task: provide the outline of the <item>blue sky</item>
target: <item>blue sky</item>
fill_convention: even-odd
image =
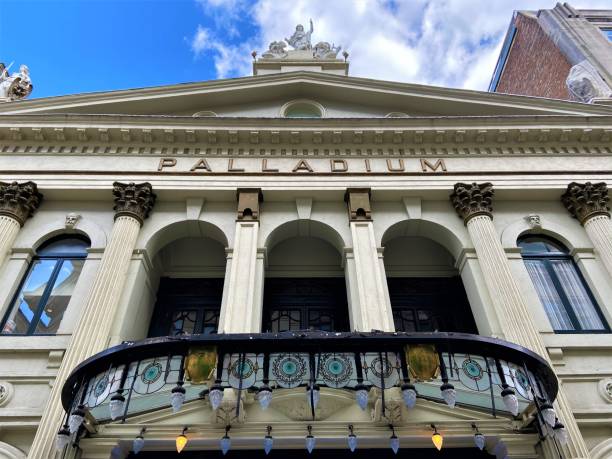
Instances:
[[[328,41],[340,45],[350,53],[351,75],[417,83],[485,90],[499,52],[499,48],[514,9],[551,8],[555,2],[532,0],[173,0],[0,0],[0,60],[8,64],[14,61],[12,71],[23,63],[29,66],[34,86],[32,97],[38,97],[161,85],[250,75],[251,71],[251,50],[265,50],[269,42],[289,36],[298,22],[306,24],[311,17],[316,25],[312,41]],[[572,1],[574,7],[605,7],[610,0]]]

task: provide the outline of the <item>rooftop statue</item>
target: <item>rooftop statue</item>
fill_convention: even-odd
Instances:
[[[287,51],[285,50],[286,44],[284,41],[275,41],[271,42],[267,51],[262,54],[262,58],[283,58],[287,56]]]
[[[336,47],[332,44],[331,46],[328,42],[319,42],[314,46],[313,51],[313,57],[320,59],[336,59],[337,53],[341,50],[341,46]]]
[[[29,68],[25,65],[20,65],[19,72],[15,72],[10,76],[8,71],[10,67],[6,67],[4,63],[0,63],[0,101],[12,101],[26,98],[32,91],[33,87],[29,74]]]
[[[290,38],[286,38],[285,41],[295,49],[298,50],[308,50],[312,49],[311,42],[311,35],[313,31],[313,23],[311,18],[310,23],[310,31],[305,33],[303,25],[299,24],[296,26],[296,30]]]

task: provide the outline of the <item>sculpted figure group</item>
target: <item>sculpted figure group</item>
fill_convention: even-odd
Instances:
[[[6,68],[5,64],[0,62],[0,101],[11,101],[23,99],[31,93],[33,88],[29,73],[29,68],[25,65],[20,66],[19,71],[9,75],[10,66]]]
[[[310,20],[310,30],[306,32],[303,25],[298,24],[292,36],[284,40],[271,42],[267,51],[262,54],[262,57],[268,59],[275,59],[284,58],[288,56],[290,51],[285,50],[288,43],[295,51],[312,51],[312,57],[318,59],[335,59],[342,47],[333,45],[328,42],[319,42],[313,47],[311,43],[311,36],[314,30],[312,20]]]

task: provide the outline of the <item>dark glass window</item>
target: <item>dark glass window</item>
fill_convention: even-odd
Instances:
[[[196,334],[208,335],[217,333],[223,289],[223,279],[216,278],[198,279],[187,279],[161,278],[156,303],[149,332],[149,337],[158,336],[172,336]]]
[[[553,328],[557,332],[607,332],[609,329],[594,298],[566,248],[558,242],[543,236],[527,236],[519,240],[518,244],[521,250],[525,265],[547,314]]]
[[[341,278],[269,278],[265,280],[264,298],[263,331],[274,332],[297,330],[348,331],[349,327],[345,280]]]
[[[1,333],[6,335],[56,334],[82,269],[90,243],[83,238],[73,237],[52,238],[38,250],[4,319]]]
[[[419,278],[413,277],[390,277],[387,279],[394,320],[394,324],[397,331],[410,332],[431,332],[435,331],[477,333],[475,322],[460,277]]]

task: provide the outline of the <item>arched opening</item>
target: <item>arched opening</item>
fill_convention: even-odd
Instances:
[[[455,259],[446,247],[424,234],[435,236],[437,231],[417,231],[418,226],[403,225],[389,229],[383,238],[385,268],[395,327],[396,331],[413,332],[429,332],[436,331],[477,333],[477,329],[463,283],[455,266]],[[453,241],[437,238],[448,243]]]
[[[220,240],[217,228],[203,222],[198,222],[195,232],[192,224],[190,233],[183,231],[184,225],[173,226],[171,231],[176,238],[172,239],[171,235],[167,234],[160,238],[164,243],[153,257],[152,263],[156,271],[155,275],[159,280],[153,312],[148,332],[148,337],[161,336],[176,336],[196,334],[208,335],[217,332],[222,299],[226,260],[225,246]]]
[[[341,253],[338,249],[339,236],[331,227],[317,222],[303,220],[288,223],[276,229],[268,239],[268,251],[266,275],[264,284],[263,331],[277,332],[308,329],[330,331],[349,331],[348,307],[345,281]]]

